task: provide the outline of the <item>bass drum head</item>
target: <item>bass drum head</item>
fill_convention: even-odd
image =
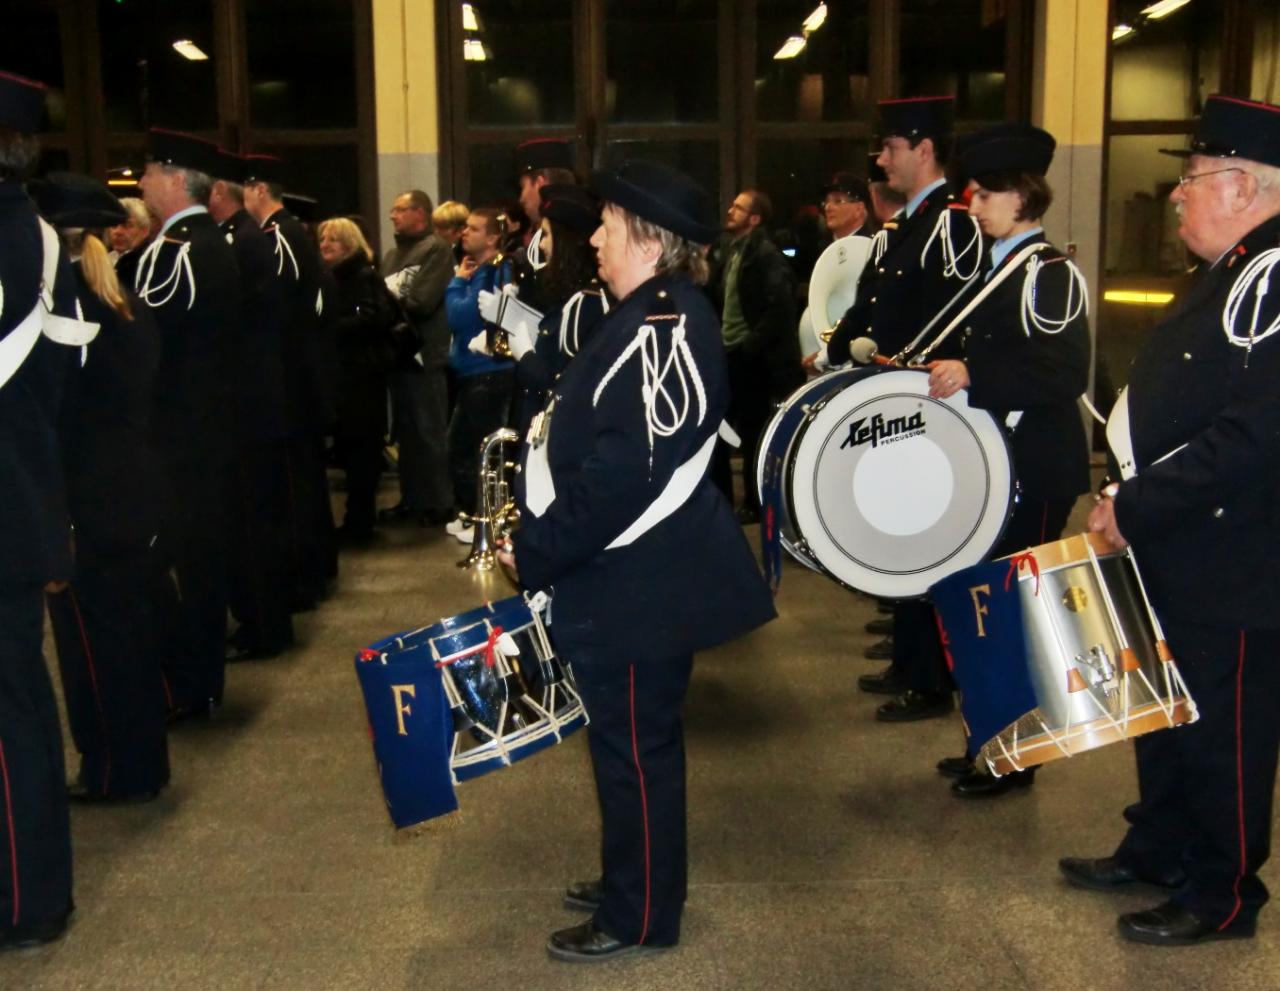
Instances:
[[[999,539],[1009,513],[1013,490],[1012,464],[1003,430],[989,413],[969,407],[965,390],[944,401],[928,398],[928,374],[919,370],[869,370],[813,407],[798,431],[787,463],[790,524],[823,571],[847,586],[885,598],[918,598],[940,579],[986,559]]]
[[[826,373],[802,385],[777,407],[761,435],[756,454],[757,489],[762,495],[766,492],[772,470],[779,486],[783,485],[787,476],[786,463],[796,432],[803,423],[811,406],[835,390],[842,388],[861,373],[862,369],[846,369]],[[797,538],[786,508],[788,501],[784,496],[779,502],[781,509],[780,518],[776,522],[782,545],[796,560],[814,570],[821,570],[817,563],[797,545]]]
[[[871,251],[871,239],[860,235],[853,235],[835,240],[821,253],[810,277],[808,292],[808,307],[811,327],[818,340],[827,341],[835,325],[855,301],[858,282]]]

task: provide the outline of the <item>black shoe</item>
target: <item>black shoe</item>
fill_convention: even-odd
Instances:
[[[430,509],[418,514],[418,520],[421,526],[438,526],[443,525],[453,520],[457,514],[455,509],[451,508]]]
[[[202,721],[211,718],[216,706],[212,700],[205,700],[201,702],[187,703],[173,706],[168,712],[166,719],[167,725],[171,727],[182,723]]]
[[[880,617],[872,620],[866,623],[864,628],[866,633],[873,635],[884,637],[892,637],[894,624],[892,617]]]
[[[550,956],[556,959],[569,962],[598,962],[631,954],[643,948],[637,944],[626,943],[611,936],[596,927],[593,919],[579,925],[552,933],[547,944],[547,950]]]
[[[344,523],[335,528],[335,535],[340,544],[348,547],[365,546],[373,542],[376,538],[376,532],[372,526],[353,526],[348,523]]]
[[[71,912],[69,910],[64,916],[50,922],[30,924],[16,927],[0,928],[0,951],[11,949],[27,949],[55,941],[64,935],[68,927]]]
[[[760,523],[760,512],[758,508],[742,506],[735,513],[735,517],[738,523],[745,526]]]
[[[973,771],[969,774],[954,781],[951,787],[953,792],[962,797],[971,798],[993,798],[1014,790],[1025,790],[1034,784],[1035,768],[1019,772],[1014,772],[998,777],[990,774]]]
[[[936,765],[937,772],[946,777],[963,778],[975,772],[973,762],[964,756],[959,757],[950,757],[941,759]]]
[[[892,660],[894,656],[894,641],[892,636],[887,636],[864,650],[864,657],[868,659],[877,660]]]
[[[95,792],[79,782],[74,782],[67,785],[67,793],[69,801],[78,804],[124,805],[139,804],[144,804],[157,798],[161,792],[159,788],[152,790],[126,795],[118,795]]]
[[[1067,881],[1076,886],[1096,891],[1109,891],[1137,884],[1143,884],[1167,890],[1177,889],[1185,882],[1185,875],[1181,870],[1169,875],[1158,877],[1145,877],[1135,870],[1124,866],[1114,856],[1103,858],[1063,858],[1058,861],[1059,869]]]
[[[859,676],[857,683],[859,689],[865,692],[876,694],[898,695],[906,689],[906,684],[896,668],[891,664],[878,673]]]
[[[1201,919],[1188,909],[1172,901],[1168,901],[1151,909],[1121,915],[1117,921],[1121,935],[1128,940],[1156,946],[1183,946],[1217,940],[1253,938],[1256,924],[1252,919],[1236,922],[1224,928]]]
[[[563,902],[566,908],[577,910],[594,911],[599,907],[603,899],[603,879],[594,879],[593,880],[581,881],[570,884],[566,890]]]
[[[379,510],[377,516],[379,522],[388,523],[397,523],[412,519],[418,515],[418,511],[402,502],[392,507]]]
[[[878,721],[893,722],[907,722],[939,717],[949,714],[955,706],[951,692],[937,693],[924,693],[909,689],[877,708],[875,717]]]
[[[272,659],[280,656],[284,648],[275,649],[241,646],[230,642],[225,648],[224,659],[226,663],[234,663]]]

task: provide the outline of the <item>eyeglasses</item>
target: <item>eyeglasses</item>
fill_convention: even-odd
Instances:
[[[1236,172],[1243,171],[1238,167],[1233,167],[1222,169],[1181,175],[1178,180],[1179,184],[1184,190],[1194,182],[1199,179],[1206,177],[1229,172]]]

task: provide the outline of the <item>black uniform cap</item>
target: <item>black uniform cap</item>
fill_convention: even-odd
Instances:
[[[706,245],[717,239],[718,231],[708,220],[712,216],[711,199],[705,189],[684,173],[658,162],[632,159],[614,168],[593,172],[591,186],[601,198],[626,210],[695,244]]]
[[[267,183],[283,186],[288,184],[288,170],[284,160],[276,156],[265,154],[248,154],[243,156],[243,183]]]
[[[1237,157],[1280,168],[1280,106],[1216,94],[1208,97],[1202,114],[1188,149],[1160,149],[1163,154],[1185,157],[1195,154],[1217,157]]]
[[[161,128],[153,128],[149,131],[147,159],[152,162],[200,172],[214,177],[220,168],[217,145],[193,135]]]
[[[125,222],[129,215],[104,182],[87,176],[65,172],[53,172],[43,179],[30,184],[28,188],[41,214],[53,225],[60,228],[106,228]]]
[[[869,202],[869,193],[866,181],[853,173],[846,171],[840,171],[833,174],[829,181],[822,188],[822,197],[834,192],[843,192],[852,199],[865,204]]]
[[[0,71],[0,125],[22,134],[32,134],[40,130],[43,120],[46,89],[44,84],[5,72]]]
[[[954,96],[946,95],[885,100],[879,103],[880,137],[885,138],[899,136],[915,141],[927,137],[937,139],[949,138],[952,134],[954,113]]]
[[[217,148],[217,169],[211,174],[214,178],[237,184],[242,184],[244,173],[244,161],[242,156],[237,153],[224,148]]]
[[[540,211],[541,215],[587,236],[591,235],[600,224],[600,208],[598,200],[588,191],[580,187],[562,184],[546,184],[539,191],[541,200]]]
[[[285,208],[299,220],[305,223],[312,223],[319,217],[319,202],[314,198],[298,193],[284,192],[282,198]]]
[[[967,138],[961,150],[958,167],[965,177],[973,178],[998,172],[1019,172],[1044,176],[1053,158],[1056,142],[1052,135],[1042,129],[1027,124],[1007,123],[990,127]]]
[[[571,145],[567,140],[553,138],[536,138],[520,143],[516,149],[516,169],[518,176],[550,168],[559,168],[571,171],[574,166]]]

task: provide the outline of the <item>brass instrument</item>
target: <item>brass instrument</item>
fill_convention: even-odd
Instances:
[[[487,325],[489,350],[494,357],[501,358],[514,359],[510,349],[508,335],[500,326],[502,313],[507,297],[503,291],[505,284],[495,279],[494,290],[502,295],[499,307],[498,322]],[[500,251],[486,263],[494,267],[496,272],[500,273],[500,267],[505,259],[505,255]]]
[[[480,446],[478,458],[476,514],[467,519],[474,529],[471,550],[467,557],[458,563],[458,567],[481,571],[494,570],[497,565],[496,552],[499,545],[514,528],[520,516],[516,506],[512,482],[516,462],[507,461],[503,446],[520,442],[520,435],[515,431],[504,427],[488,435]]]

